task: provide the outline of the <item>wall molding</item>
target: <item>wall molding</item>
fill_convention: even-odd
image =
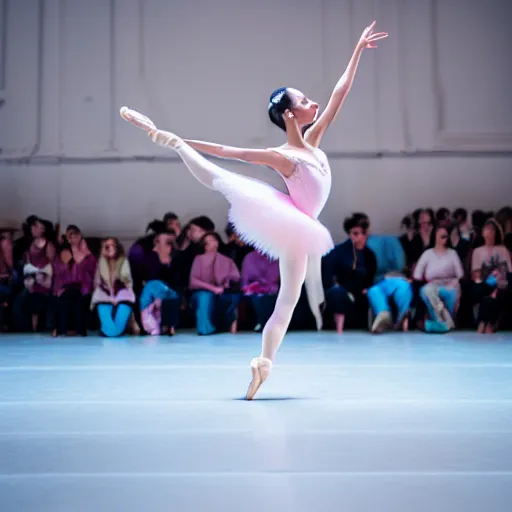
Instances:
[[[343,160],[371,160],[425,158],[512,158],[512,150],[499,150],[493,149],[481,150],[450,149],[452,150],[443,150],[389,151],[383,151],[325,152],[330,161]],[[26,157],[14,158],[0,158],[0,166],[43,166],[52,167],[66,165],[117,164],[134,163],[154,164],[163,163],[183,163],[179,156],[162,156],[140,155],[132,156],[78,157],[63,157],[43,156],[31,158]],[[208,157],[212,160],[219,160],[212,157]]]
[[[475,151],[489,151],[507,152],[512,151],[512,132],[498,133],[487,132],[467,133],[450,132],[446,126],[446,113],[445,106],[447,102],[446,94],[442,84],[442,71],[440,67],[440,59],[438,15],[440,0],[430,0],[431,41],[432,63],[432,84],[436,100],[435,111],[434,144],[434,149],[453,149],[458,150],[474,148]]]

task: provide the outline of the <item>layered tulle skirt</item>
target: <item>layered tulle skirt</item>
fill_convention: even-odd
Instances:
[[[289,195],[283,193],[268,184],[252,178],[229,172],[225,172],[213,181],[214,187],[226,197],[230,204],[229,217],[241,239],[273,259],[286,258],[292,258],[298,255],[311,255],[322,256],[328,253],[334,246],[332,238],[329,232],[318,220],[311,217],[299,210]]]

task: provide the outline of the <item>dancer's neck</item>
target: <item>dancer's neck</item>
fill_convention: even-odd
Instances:
[[[305,149],[309,149],[310,147],[304,139],[300,128],[298,124],[295,120],[296,119],[292,119],[285,122],[286,126],[287,140],[289,146],[301,148]]]

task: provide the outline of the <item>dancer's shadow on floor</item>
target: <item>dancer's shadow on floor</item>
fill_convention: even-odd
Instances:
[[[251,401],[256,402],[267,402],[280,401],[309,400],[314,400],[314,398],[308,397],[288,397],[270,396],[272,397],[267,397],[255,398]],[[231,400],[236,401],[247,401],[244,397],[240,397],[238,398],[234,398]]]

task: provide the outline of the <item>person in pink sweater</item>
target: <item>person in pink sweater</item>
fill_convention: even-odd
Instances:
[[[237,310],[240,298],[240,274],[234,260],[218,252],[221,241],[219,236],[215,233],[207,233],[200,242],[204,253],[196,256],[192,265],[189,288],[193,291],[192,300],[192,306],[196,313],[197,330],[199,335],[209,335],[221,330],[230,330],[232,334],[237,332]]]
[[[435,231],[435,246],[422,254],[414,270],[413,277],[416,281],[424,281],[428,282],[420,289],[420,296],[427,307],[429,319],[425,322],[425,327],[428,332],[447,332],[455,327],[454,317],[457,310],[460,298],[460,281],[464,275],[463,267],[457,252],[448,246],[449,242],[449,235],[446,227],[438,227]]]

